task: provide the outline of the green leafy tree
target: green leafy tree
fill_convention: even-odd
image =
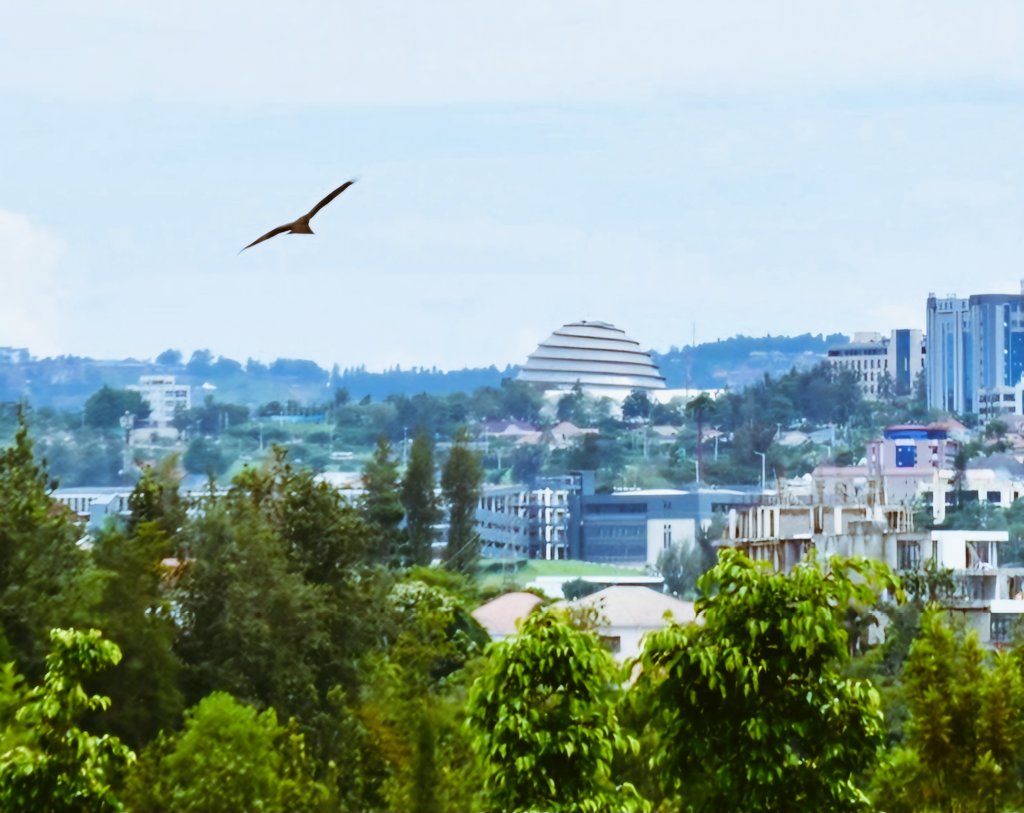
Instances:
[[[646,421],[650,418],[653,407],[653,404],[646,390],[638,389],[632,389],[624,400],[622,406],[622,418],[627,421],[633,420],[642,421]]]
[[[694,599],[698,579],[706,570],[703,551],[695,544],[675,543],[659,554],[656,567],[664,580],[666,591],[675,596],[686,599]]]
[[[544,466],[545,450],[541,445],[524,444],[515,446],[510,456],[511,460],[511,475],[513,480],[519,483],[532,484],[540,474]]]
[[[414,579],[395,584],[381,609],[390,617],[388,647],[366,660],[368,675],[358,713],[368,731],[366,761],[376,766],[374,796],[366,800],[367,806],[427,813],[471,809],[472,793],[478,782],[466,779],[473,763],[465,725],[466,665],[490,640],[458,599],[446,590]]]
[[[265,811],[269,813],[326,809],[331,796],[328,787],[314,779],[314,764],[306,751],[302,734],[279,724],[273,708],[260,712],[223,692],[215,692],[187,711],[183,730],[172,738],[156,742],[143,756],[142,770],[130,787],[133,800],[140,809],[171,810],[186,813],[207,813],[211,811]]]
[[[84,717],[107,710],[110,700],[103,696],[89,694],[82,684],[91,676],[120,662],[120,651],[116,645],[104,639],[96,629],[85,632],[69,629],[55,629],[50,632],[51,648],[43,683],[23,695],[13,721],[1,740],[7,748],[0,755],[0,808],[11,813],[45,811],[75,813],[79,811],[116,811],[122,808],[112,789],[113,784],[134,761],[135,754],[115,737],[93,735],[79,727]]]
[[[274,708],[282,718],[295,718],[309,729],[311,747],[323,757],[328,751],[333,704],[329,694],[338,684],[348,697],[358,689],[362,676],[360,660],[384,638],[379,607],[391,583],[385,571],[368,566],[364,555],[372,535],[355,510],[328,484],[317,482],[312,472],[285,464],[283,450],[275,449],[274,458],[266,468],[242,470],[225,496],[206,499],[179,538],[191,560],[172,592],[180,625],[176,649],[182,661],[185,695],[192,703],[214,690],[224,690],[243,700]]]
[[[144,468],[128,499],[128,506],[130,513],[127,525],[127,533],[132,533],[142,524],[149,522],[157,523],[161,531],[170,539],[185,523],[187,506],[181,496],[174,471],[179,457],[175,453],[165,458],[155,467]]]
[[[631,784],[618,782],[613,771],[616,754],[638,750],[638,743],[622,729],[616,710],[617,666],[594,632],[577,629],[554,612],[532,613],[523,623],[518,635],[491,646],[485,669],[474,684],[469,697],[469,723],[474,734],[474,745],[484,770],[485,809],[497,811],[624,811],[646,808]]]
[[[842,622],[851,599],[870,604],[882,583],[892,584],[884,570],[865,561],[832,559],[827,573],[812,559],[787,574],[777,573],[733,550],[724,550],[717,566],[700,578],[698,608],[704,619],[703,625],[672,625],[648,638],[634,700],[650,714],[650,729],[657,735],[651,765],[671,808],[705,811],[864,810],[869,801],[854,779],[873,764],[883,739],[878,694],[868,682],[845,677],[840,669],[848,657],[848,641]]]
[[[180,618],[176,652],[183,661],[186,695],[195,700],[214,690],[225,690],[245,700],[271,706],[288,715],[303,716],[315,708],[315,677],[323,653],[317,653],[317,645],[326,638],[324,595],[292,568],[282,541],[265,517],[239,499],[242,495],[233,495],[204,506],[203,513],[190,528],[185,541],[195,557],[176,586],[174,597]]]
[[[207,439],[203,437],[196,437],[189,444],[183,458],[184,467],[190,473],[207,475],[216,477],[225,473],[231,464],[216,441]]]
[[[510,378],[504,378],[501,383],[501,390],[503,410],[503,417],[507,417],[532,422],[539,420],[542,407],[544,402],[541,389],[533,383]]]
[[[582,578],[576,578],[562,583],[562,595],[568,601],[572,601],[590,595],[603,589],[603,585],[599,583],[586,580]]]
[[[126,412],[138,419],[148,418],[151,410],[148,403],[144,400],[139,392],[123,389],[115,389],[105,385],[88,398],[84,408],[84,421],[88,426],[104,429],[119,428],[120,420]]]
[[[119,668],[97,676],[91,685],[111,698],[114,704],[103,720],[104,727],[135,748],[140,748],[161,730],[177,724],[183,705],[179,684],[180,665],[173,649],[177,630],[164,582],[166,572],[160,562],[172,553],[172,541],[156,519],[135,525],[131,533],[109,528],[96,536],[91,554],[101,576],[102,590],[94,616],[108,638],[117,644],[123,655]]]
[[[171,348],[164,351],[157,356],[155,360],[157,364],[172,366],[177,366],[181,364],[182,360],[182,354],[180,350]]]
[[[956,632],[945,619],[945,613],[933,606],[923,614],[920,635],[913,643],[904,668],[902,694],[909,711],[904,742],[889,754],[876,778],[878,805],[893,811],[942,811],[992,813],[1017,807],[1024,801],[1021,778],[1024,765],[1024,688],[1018,656],[985,653],[974,632]]]
[[[570,392],[560,398],[556,407],[556,418],[560,421],[567,421],[579,424],[587,423],[586,408],[586,398],[581,386],[578,381],[573,387]]]
[[[42,676],[49,630],[63,625],[85,624],[96,599],[96,584],[86,553],[75,544],[81,534],[71,515],[56,505],[49,496],[49,483],[45,469],[37,465],[23,412],[19,408],[18,425],[13,444],[0,452],[0,658],[16,660],[21,670],[32,679]]]
[[[391,446],[383,435],[378,440],[373,456],[364,468],[363,477],[362,515],[367,524],[374,530],[376,538],[376,557],[382,561],[393,562],[399,558],[403,533],[400,526],[405,516],[405,511],[401,502],[398,463],[391,455]]]
[[[416,435],[411,447],[408,466],[402,481],[401,500],[406,516],[407,554],[404,558],[408,564],[425,565],[430,563],[432,556],[432,546],[436,536],[435,526],[444,518],[435,490],[435,479],[433,447],[426,433],[421,432]]]
[[[449,526],[445,558],[446,567],[459,572],[469,572],[475,567],[480,548],[480,539],[475,526],[475,513],[480,496],[483,471],[478,455],[468,447],[468,434],[460,433],[457,437],[442,471],[441,482],[442,493],[448,510]]]

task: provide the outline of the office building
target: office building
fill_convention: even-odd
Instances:
[[[850,343],[829,348],[827,354],[828,362],[838,369],[851,371],[857,375],[863,396],[870,400],[886,395],[903,397],[913,394],[915,384],[925,368],[925,343],[922,331],[914,329],[895,329],[886,338],[879,333],[857,332]]]
[[[963,299],[951,295],[941,299],[930,293],[927,302],[927,394],[929,407],[960,414],[975,414],[986,418],[1008,413],[1021,414],[1024,367],[1024,317],[1021,294],[979,294]]]

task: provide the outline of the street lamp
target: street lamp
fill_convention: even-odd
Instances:
[[[764,492],[765,488],[766,472],[765,474],[766,457],[766,453],[756,451],[753,453],[761,457],[761,491]]]

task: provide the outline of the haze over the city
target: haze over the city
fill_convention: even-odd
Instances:
[[[8,5],[0,29],[0,203],[0,343],[46,354],[152,357],[167,348],[206,348],[237,359],[288,356],[377,369],[394,364],[454,367],[520,362],[554,327],[577,318],[609,320],[651,349],[743,333],[847,332],[923,326],[926,293],[1016,291],[1024,274],[1024,47],[1024,7],[1017,3],[614,3],[567,1],[500,5],[473,3],[232,3]],[[237,250],[274,226],[290,221],[351,176],[360,181],[313,220],[314,236],[280,236],[239,255]]]

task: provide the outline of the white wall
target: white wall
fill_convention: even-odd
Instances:
[[[681,544],[691,545],[696,544],[696,520],[689,518],[661,518],[657,519],[648,519],[647,526],[647,564],[655,565],[661,552],[666,549],[665,538],[665,526],[669,527],[671,531],[671,544]]]

